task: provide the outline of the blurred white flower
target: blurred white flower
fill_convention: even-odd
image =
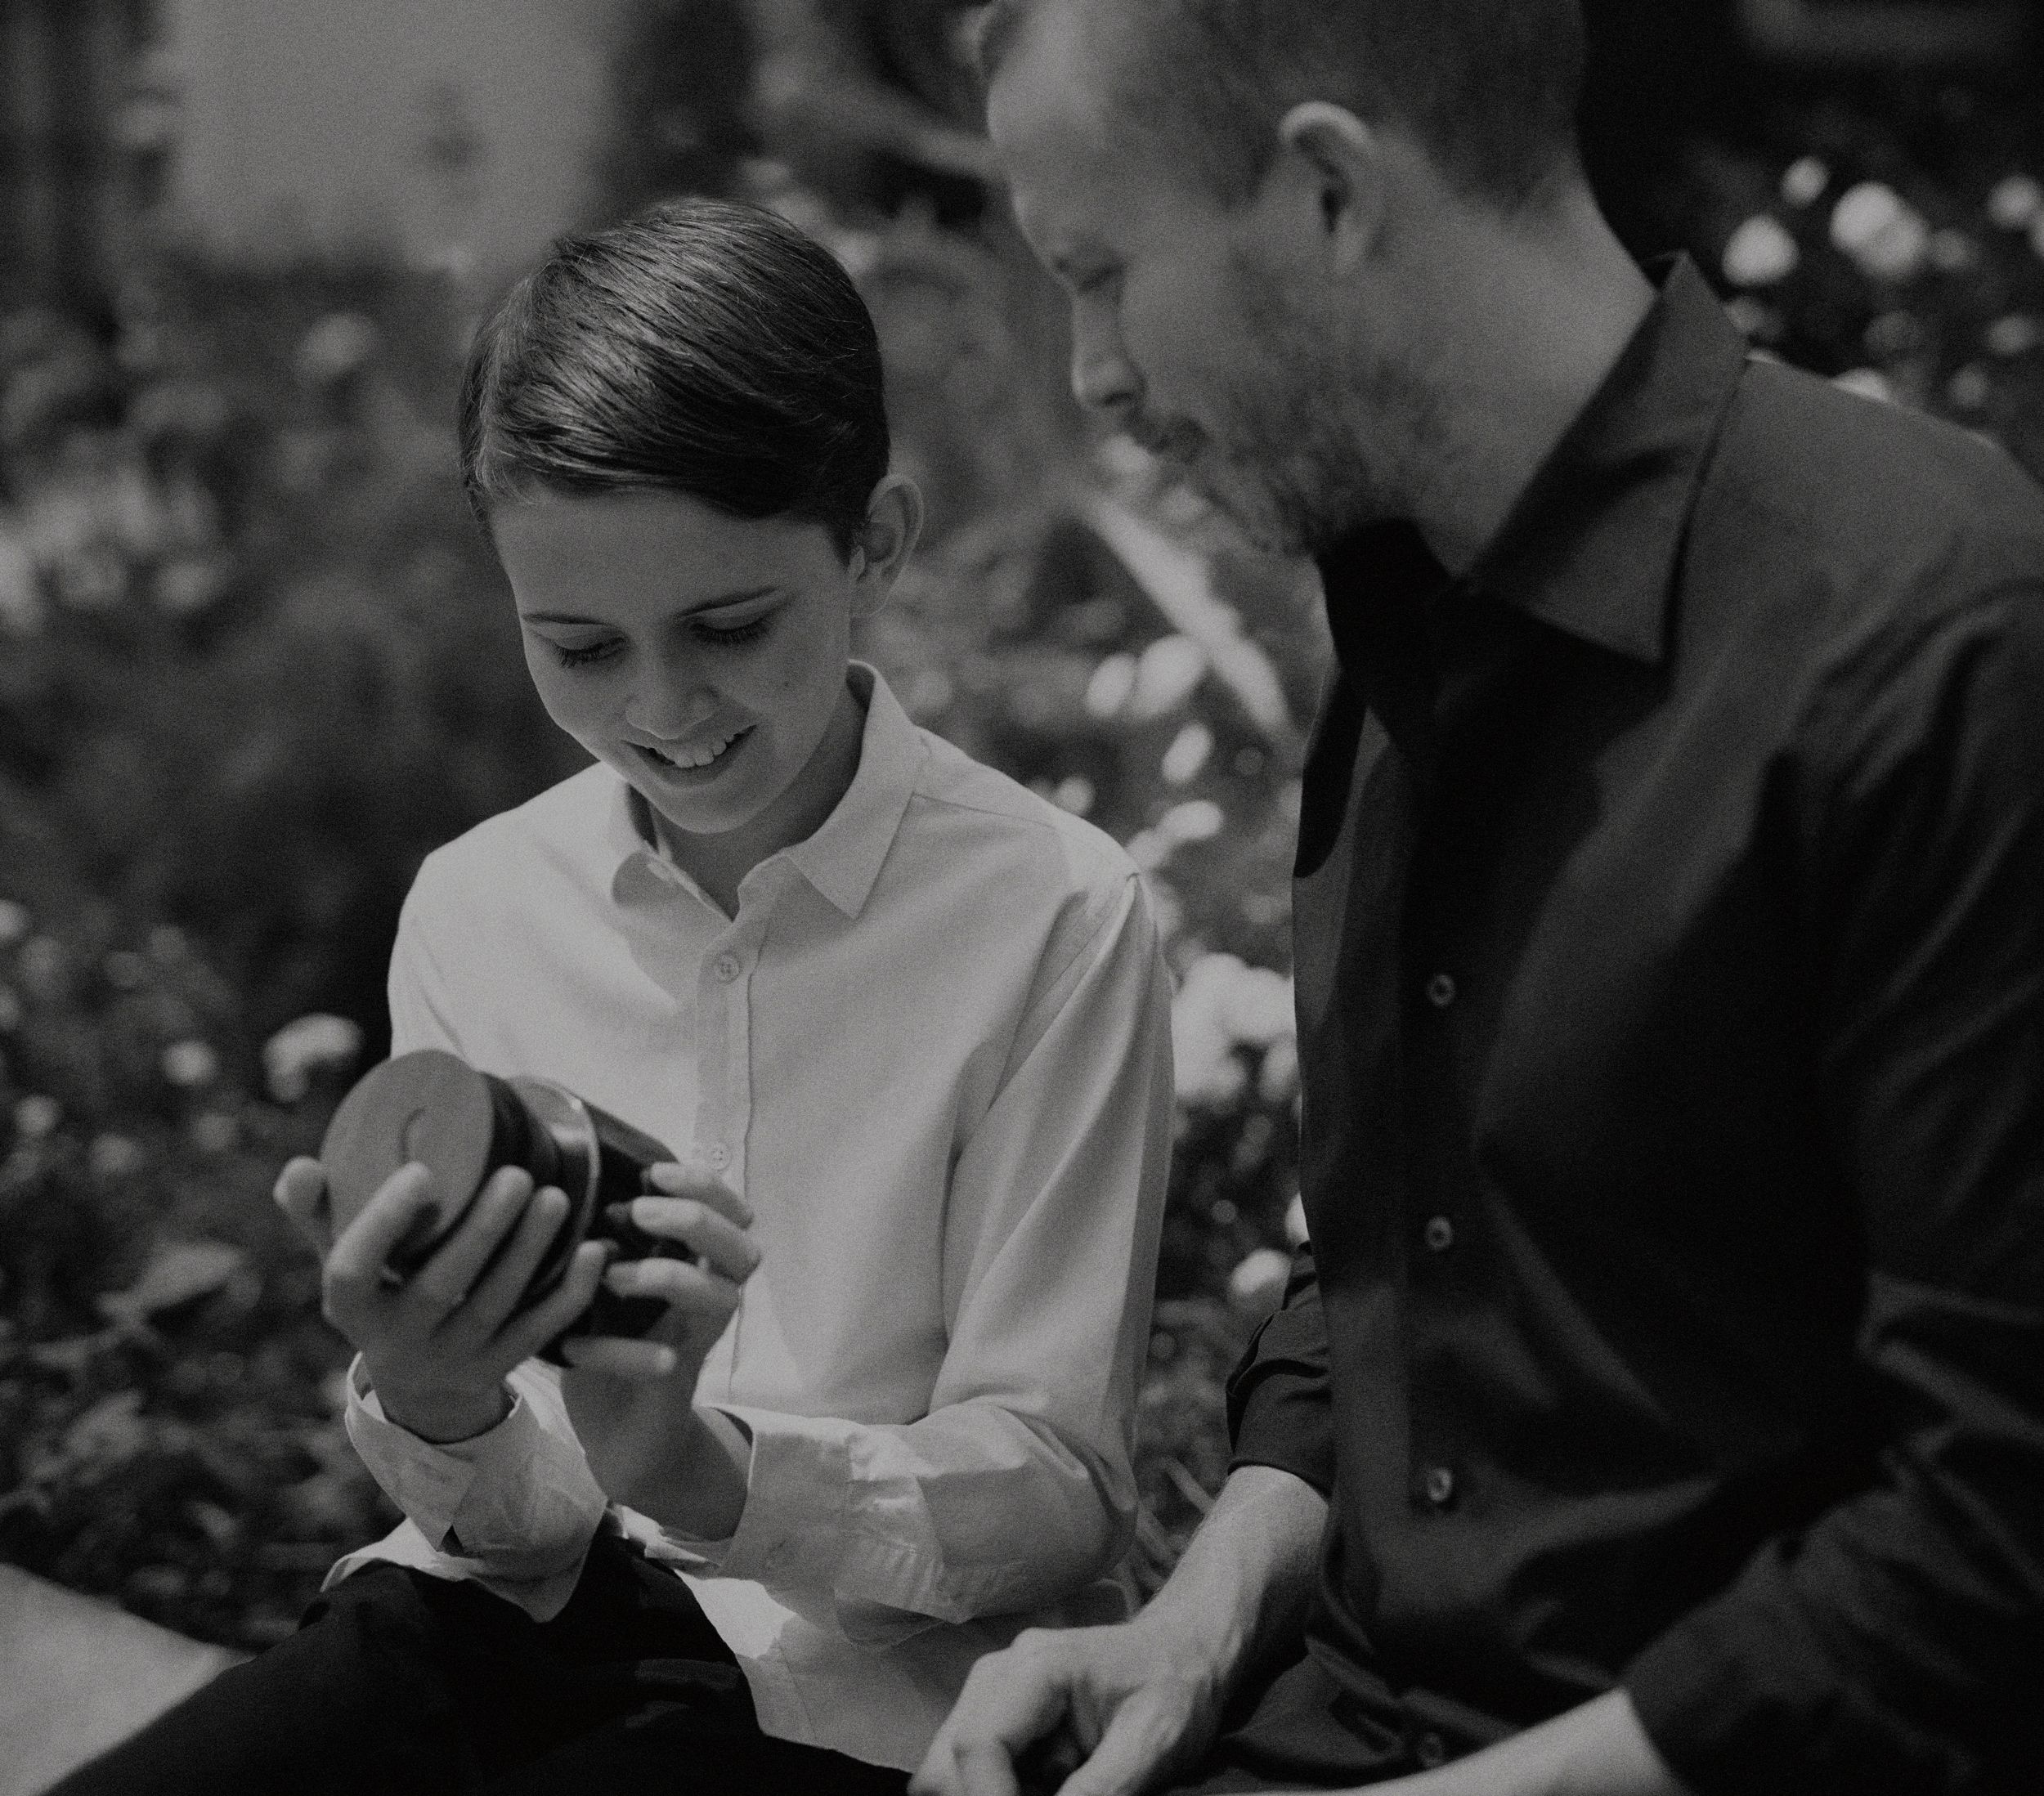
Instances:
[[[36,935],[23,943],[19,952],[19,974],[21,983],[30,997],[40,1001],[53,1001],[62,995],[68,982],[68,957],[61,943],[49,935]]]
[[[1767,340],[1778,338],[1785,327],[1785,320],[1777,309],[1747,293],[1732,296],[1726,302],[1726,310],[1743,334],[1751,339]]]
[[[1980,249],[1974,240],[1961,231],[1948,227],[1934,232],[1928,249],[1931,263],[1939,271],[1949,275],[1964,273],[1977,266],[1980,258]]]
[[[1861,366],[1834,377],[1834,384],[1844,390],[1867,398],[1889,404],[1900,403],[1900,395],[1888,375],[1877,370]]]
[[[1096,800],[1096,791],[1092,782],[1083,776],[1073,775],[1060,782],[1052,794],[1052,801],[1061,808],[1074,815],[1083,817],[1090,813]]]
[[[1125,844],[1126,851],[1140,870],[1145,873],[1152,873],[1161,868],[1170,858],[1177,844],[1159,830],[1150,828],[1139,831]]]
[[[0,949],[11,947],[25,938],[33,925],[33,919],[26,907],[16,901],[0,898]]]
[[[42,1094],[32,1094],[20,1100],[15,1106],[13,1114],[14,1127],[20,1136],[27,1140],[38,1140],[54,1132],[62,1118],[62,1107],[55,1098]]]
[[[279,1102],[293,1103],[305,1095],[312,1073],[320,1068],[347,1067],[360,1052],[362,1043],[361,1028],[348,1019],[320,1012],[301,1017],[281,1028],[266,1042],[263,1052],[267,1086]]]
[[[2010,231],[2026,231],[2044,211],[2044,186],[2029,175],[2017,173],[2004,177],[1990,190],[1986,204],[1987,217],[1998,229]]]
[[[231,1150],[240,1140],[240,1127],[236,1117],[221,1112],[205,1112],[193,1118],[189,1129],[190,1140],[201,1153],[217,1155]]]
[[[1289,1034],[1275,1040],[1264,1054],[1258,1076],[1258,1094],[1264,1102],[1276,1106],[1289,1100],[1299,1090],[1299,1058],[1295,1038]]]
[[[0,632],[22,637],[34,634],[43,621],[44,608],[35,561],[26,540],[0,515]]]
[[[1830,232],[1833,244],[1871,277],[1889,281],[1904,280],[1921,271],[1929,255],[1930,229],[1924,217],[1884,182],[1867,181],[1852,187],[1840,198],[1831,216]]]
[[[1173,844],[1181,845],[1209,840],[1218,835],[1225,827],[1226,817],[1220,807],[1210,799],[1194,799],[1172,807],[1158,822],[1157,831]]]
[[[141,1146],[130,1137],[109,1131],[97,1135],[90,1144],[87,1154],[88,1167],[95,1177],[109,1181],[129,1176],[141,1169],[146,1159]]]
[[[159,609],[173,616],[190,616],[206,609],[225,594],[230,584],[226,564],[217,557],[181,556],[164,562],[156,571],[152,585],[151,598]]]
[[[1161,764],[1161,775],[1168,785],[1184,786],[1197,777],[1209,759],[1215,743],[1212,732],[1203,723],[1193,722],[1184,726],[1164,755]]]
[[[164,1077],[173,1086],[188,1089],[210,1082],[219,1073],[218,1056],[212,1046],[202,1040],[190,1038],[173,1043],[165,1048],[160,1059]]]
[[[1804,208],[1813,204],[1828,187],[1831,177],[1829,166],[1816,156],[1804,156],[1790,165],[1782,177],[1780,190],[1782,199],[1791,206]]]
[[[1285,1215],[1284,1226],[1287,1241],[1295,1249],[1306,1243],[1310,1235],[1302,1200],[1302,1194],[1294,1194]]]
[[[1117,653],[1106,656],[1096,668],[1087,686],[1083,704],[1089,714],[1100,720],[1110,719],[1119,713],[1135,690],[1137,674],[1136,657],[1128,653]]]
[[[1177,634],[1160,638],[1144,650],[1137,662],[1134,690],[1128,701],[1129,714],[1137,722],[1154,721],[1176,709],[1189,697],[1208,671],[1208,660],[1204,649],[1190,636]]]
[[[1983,334],[1983,344],[1992,354],[2006,358],[2023,355],[2044,343],[2044,320],[2031,314],[2008,314],[1989,325]]]
[[[1736,285],[1750,288],[1775,284],[1792,273],[1800,263],[1800,251],[1794,238],[1777,220],[1763,213],[1746,219],[1734,232],[1724,249],[1722,265],[1725,278]]]
[[[1230,980],[1224,992],[1224,1020],[1235,1039],[1261,1049],[1292,1037],[1295,1032],[1293,982],[1271,970],[1244,965]]]
[[[353,374],[370,360],[378,348],[379,334],[374,323],[359,312],[341,311],[330,314],[315,323],[300,340],[294,359],[297,375],[309,386],[325,386]]]
[[[1947,386],[1947,399],[1955,408],[1964,410],[1975,410],[1983,407],[1992,396],[1992,382],[1987,370],[1977,363],[1969,363],[1955,371]]]
[[[147,963],[143,956],[131,951],[118,950],[107,955],[103,963],[102,970],[108,983],[120,990],[134,990],[146,982],[149,972]]]
[[[1231,1303],[1244,1313],[1258,1315],[1276,1309],[1282,1300],[1290,1272],[1291,1262],[1289,1255],[1275,1248],[1263,1247],[1253,1250],[1235,1269],[1229,1278],[1229,1294]]]

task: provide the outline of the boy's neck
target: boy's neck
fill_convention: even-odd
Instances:
[[[776,801],[750,823],[718,835],[697,835],[678,830],[650,805],[647,811],[658,847],[696,882],[727,916],[736,916],[739,904],[739,888],[751,871],[773,855],[814,835],[835,810],[857,775],[865,722],[865,707],[848,679],[823,737],[800,775]]]

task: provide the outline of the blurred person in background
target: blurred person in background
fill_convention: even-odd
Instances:
[[[1231,1382],[1232,1476],[1169,1583],[1132,1622],[1020,1639],[978,1666],[913,1787],[926,1796],[1009,1796],[1020,1778],[1074,1795],[1364,1787],[1434,1796],[1948,1796],[2035,1788],[2044,1675],[2044,499],[2000,452],[1965,433],[1755,357],[1692,265],[1635,266],[1591,199],[1574,138],[1585,35],[1575,0],[997,0],[983,31],[991,129],[1026,237],[1070,297],[1074,389],[1276,549],[1317,558],[1337,657],[1307,771],[1293,905],[1308,1246]]]
[[[326,1313],[359,1350],[348,1374],[348,1434],[406,1522],[337,1565],[297,1634],[216,1682],[61,1786],[65,1792],[899,1791],[977,1657],[1042,1618],[1126,1608],[1104,1579],[1134,1526],[1133,1408],[1155,1274],[1171,1119],[1168,981],[1141,877],[1112,840],[912,725],[875,670],[849,659],[853,619],[883,602],[916,544],[921,502],[890,460],[878,342],[858,292],[828,253],[772,213],[720,201],[688,201],[560,244],[483,327],[468,363],[460,434],[466,487],[506,571],[540,697],[596,764],[432,854],[407,899],[390,969],[394,1053],[440,1049],[498,1075],[550,1077],[677,1150],[632,1216],[680,1254],[609,1262],[607,1243],[582,1243],[553,1294],[524,1299],[569,1203],[515,1166],[496,1173],[416,1270],[392,1270],[433,1197],[426,1167],[405,1167],[335,1236],[317,1162],[289,1165],[277,1199],[324,1254]],[[562,1373],[534,1357],[589,1306],[598,1288],[668,1307],[648,1338],[572,1338]]]

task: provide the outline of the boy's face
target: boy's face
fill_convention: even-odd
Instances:
[[[540,495],[500,506],[491,518],[493,538],[518,604],[528,669],[547,710],[558,725],[634,786],[658,815],[684,837],[751,831],[759,858],[805,838],[828,815],[856,767],[860,710],[845,681],[858,558],[849,569],[819,523],[736,519],[680,492],[631,492],[580,496]]]

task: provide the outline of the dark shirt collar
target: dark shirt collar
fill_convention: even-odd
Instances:
[[[1746,343],[1692,262],[1681,257],[1658,266],[1660,295],[1593,399],[1567,432],[1460,585],[1494,596],[1551,626],[1651,665],[1662,658],[1676,562],[1715,434],[1746,361]],[[1320,558],[1337,652],[1351,673],[1361,671],[1353,655],[1383,639],[1356,611],[1430,596],[1449,584],[1446,575],[1410,523],[1392,523],[1360,531]]]

